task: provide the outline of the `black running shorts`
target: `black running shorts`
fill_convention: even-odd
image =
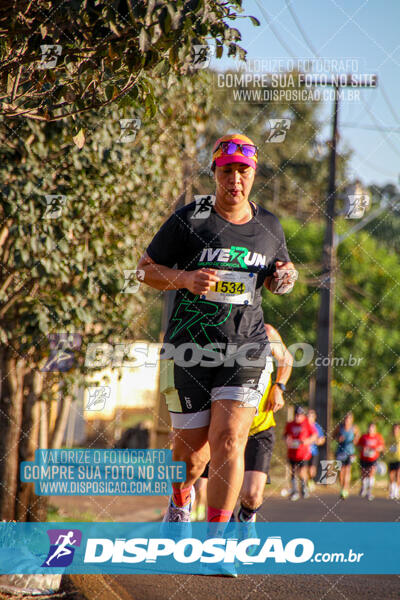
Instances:
[[[372,461],[368,461],[360,460],[360,465],[362,469],[367,471],[371,469],[372,467],[376,466],[377,460]]]
[[[210,421],[211,403],[216,400],[223,399],[242,402],[244,406],[257,408],[269,379],[271,370],[271,363],[267,362],[266,367],[244,366],[237,366],[229,367],[222,365],[218,367],[208,368],[197,366],[189,368],[178,366],[171,360],[161,360],[160,365],[160,391],[165,394],[173,428],[191,429],[208,426]]]
[[[256,433],[255,435],[249,436],[245,451],[245,471],[259,471],[268,474],[275,440],[275,427],[271,427],[266,430]]]
[[[394,462],[390,462],[388,466],[389,471],[396,471],[400,469],[400,461],[396,461]]]

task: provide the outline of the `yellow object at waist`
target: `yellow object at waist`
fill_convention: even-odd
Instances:
[[[271,375],[258,408],[258,412],[254,418],[250,428],[249,434],[250,436],[254,435],[271,427],[276,425],[273,412],[272,410],[267,410],[268,402],[268,396],[272,384]]]
[[[385,456],[389,463],[390,462],[399,462],[400,460],[400,438],[396,439],[392,436],[390,443],[388,446],[388,449]]]

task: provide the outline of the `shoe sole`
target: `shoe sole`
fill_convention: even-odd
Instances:
[[[235,573],[227,573],[229,572],[221,573],[201,573],[201,572],[197,574],[203,576],[217,577],[232,578],[237,578],[239,574]]]

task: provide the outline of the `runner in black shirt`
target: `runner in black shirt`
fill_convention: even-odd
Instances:
[[[277,218],[248,199],[254,179],[257,160],[257,149],[249,138],[240,134],[231,134],[219,139],[214,146],[212,167],[216,183],[216,196],[196,197],[195,201],[173,213],[155,236],[138,264],[138,269],[144,270],[144,282],[159,290],[178,289],[166,334],[160,369],[161,390],[165,393],[174,431],[173,460],[184,460],[187,466],[186,482],[173,484],[174,491],[164,521],[189,521],[194,483],[201,474],[210,456],[208,500],[208,520],[217,522],[228,521],[234,508],[243,478],[243,457],[249,429],[269,376],[267,356],[270,352],[261,305],[261,292],[263,285],[273,293],[283,294],[291,290],[297,274],[288,256],[283,230]]]

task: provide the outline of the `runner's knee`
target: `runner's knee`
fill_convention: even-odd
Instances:
[[[197,449],[193,449],[193,448],[189,441],[180,439],[177,435],[174,441],[173,457],[174,461],[182,461],[186,463],[187,478],[189,475],[200,476],[209,460],[209,455],[208,446]]]
[[[231,457],[240,453],[243,452],[245,444],[247,440],[247,434],[246,436],[230,427],[227,428],[210,432],[209,437],[209,442],[211,450],[211,455],[219,452],[224,453],[226,457]]]
[[[263,493],[259,490],[255,488],[249,488],[251,489],[242,491],[241,496],[241,500],[244,506],[254,510],[262,504],[263,500]]]
[[[209,458],[200,452],[191,452],[188,450],[187,452],[177,458],[174,454],[174,460],[183,461],[186,463],[186,480],[194,478],[198,478],[203,472],[207,464]]]

